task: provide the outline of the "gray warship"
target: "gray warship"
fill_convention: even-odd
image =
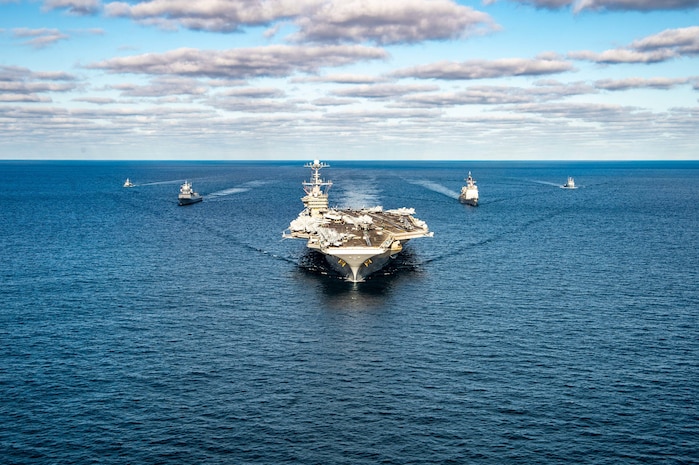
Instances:
[[[180,190],[178,197],[178,204],[181,206],[190,205],[202,201],[203,197],[192,189],[192,184],[185,180],[185,183],[181,185]]]
[[[478,192],[478,188],[469,170],[468,177],[464,180],[466,181],[466,185],[462,187],[459,199],[461,203],[466,204],[473,206],[478,206],[478,201],[479,197]]]
[[[408,208],[385,210],[381,206],[359,209],[336,209],[328,207],[328,191],[333,182],[320,179],[320,169],[330,166],[317,160],[303,166],[312,169],[311,179],[302,183],[306,195],[301,199],[305,208],[282,235],[285,238],[305,239],[307,247],[323,254],[330,266],[351,282],[362,282],[370,274],[383,268],[389,260],[401,252],[405,243],[411,239],[422,237],[432,237],[432,233],[425,222],[413,217],[414,209]]]

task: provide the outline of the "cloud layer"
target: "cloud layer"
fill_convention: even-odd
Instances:
[[[634,41],[629,46],[604,51],[599,53],[588,51],[581,51],[569,53],[570,58],[581,60],[587,60],[605,64],[634,63],[657,63],[683,57],[690,57],[699,55],[699,26],[671,29]]]
[[[645,12],[671,10],[689,10],[699,7],[699,0],[505,0],[511,2],[534,6],[538,8],[553,9],[570,8],[577,13],[585,10],[598,11],[606,10],[609,11],[641,11]],[[486,5],[494,3],[499,0],[485,0]]]
[[[302,47],[282,45],[274,45],[247,49],[235,49],[220,51],[189,49],[179,49],[159,54],[153,53],[126,57],[114,58],[91,64],[89,68],[105,70],[116,73],[126,73],[160,75],[199,76],[214,78],[243,78],[288,76],[296,72],[313,73],[324,67],[337,67],[365,60],[385,59],[389,55],[382,49],[360,46],[342,46]]]
[[[0,30],[0,36],[11,48],[0,68],[0,151],[32,146],[49,154],[80,145],[99,144],[101,157],[144,151],[167,158],[172,153],[204,153],[212,157],[293,157],[319,152],[347,158],[355,156],[439,157],[508,158],[599,155],[607,148],[613,153],[651,156],[658,151],[685,158],[699,154],[699,71],[699,25],[692,25],[684,14],[680,20],[640,24],[622,40],[608,30],[570,30],[564,38],[557,33],[561,23],[572,29],[595,26],[597,17],[612,18],[623,27],[624,11],[643,12],[697,11],[699,0],[501,0],[465,5],[453,0],[156,0],[101,3],[97,0],[46,0],[41,6],[28,1],[21,7],[41,9],[47,28],[38,20]],[[531,21],[555,18],[562,22],[539,28],[543,39],[521,44],[539,24],[518,30],[517,18],[523,11]],[[68,18],[73,29],[53,27]]]
[[[358,43],[371,42],[378,44],[414,43],[429,40],[445,40],[496,29],[490,17],[486,14],[458,4],[450,0],[384,0],[380,2],[369,0],[263,0],[256,2],[241,0],[204,0],[195,2],[183,0],[153,0],[139,3],[112,2],[105,5],[106,14],[113,17],[126,17],[143,23],[170,29],[181,27],[187,29],[229,33],[253,26],[269,26],[280,21],[292,21],[299,29],[290,39],[294,42],[305,43]]]

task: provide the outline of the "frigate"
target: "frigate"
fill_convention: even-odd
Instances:
[[[185,180],[185,183],[181,185],[180,190],[178,197],[178,202],[180,206],[189,205],[195,203],[200,202],[204,199],[201,195],[194,191],[191,183]]]
[[[358,209],[338,209],[329,207],[328,194],[332,182],[321,179],[320,171],[330,165],[316,160],[303,166],[312,170],[311,180],[302,183],[306,195],[301,199],[305,208],[282,234],[284,238],[306,239],[308,248],[322,253],[331,267],[348,280],[354,282],[364,281],[367,276],[381,269],[393,258],[402,251],[405,244],[410,239],[433,236],[425,222],[414,217],[414,208],[403,208],[384,210],[382,206]]]
[[[468,177],[464,180],[466,181],[466,185],[462,187],[461,192],[459,198],[460,202],[466,204],[473,206],[477,206],[479,198],[478,191],[475,181],[472,176],[469,170]]]

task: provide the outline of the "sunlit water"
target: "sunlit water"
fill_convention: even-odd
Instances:
[[[302,181],[311,175],[300,163],[98,163],[0,162],[3,186],[0,262],[0,462],[23,464],[108,463],[161,464],[500,463],[697,463],[699,459],[699,290],[699,163],[334,163],[321,174],[332,181],[331,205],[413,207],[436,235],[411,241],[398,259],[362,284],[344,283],[300,241],[281,240],[281,233],[301,209]],[[481,206],[462,206],[455,198],[469,169],[479,184]],[[178,182],[189,179],[205,201],[185,208],[177,205]],[[577,190],[559,189],[569,175],[575,177]],[[137,187],[121,187],[128,176]]]

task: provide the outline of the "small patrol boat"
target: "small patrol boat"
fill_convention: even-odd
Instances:
[[[567,181],[563,186],[562,184],[561,188],[568,189],[576,189],[574,178],[569,176],[567,179]]]
[[[128,188],[134,187],[134,185],[130,180],[128,177],[123,185],[123,187]]]

